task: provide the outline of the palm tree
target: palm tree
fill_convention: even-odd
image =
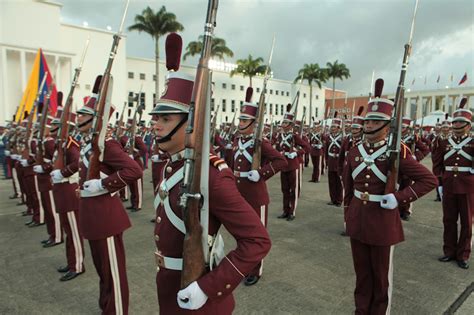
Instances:
[[[306,80],[308,82],[310,89],[310,93],[309,116],[310,122],[312,118],[312,111],[313,89],[313,82],[320,88],[322,87],[322,83],[326,82],[328,78],[326,69],[320,68],[319,64],[315,63],[316,64],[304,64],[304,67],[299,70],[297,76],[294,81],[295,82]]]
[[[346,79],[350,77],[350,72],[344,63],[339,64],[337,59],[334,63],[327,62],[326,67],[327,65],[327,74],[328,78],[332,78],[333,82],[333,87],[332,104],[332,108],[334,111],[335,101],[335,80],[340,78],[341,82],[344,78]]]
[[[183,25],[176,20],[176,15],[170,12],[167,12],[165,6],[162,6],[156,13],[148,6],[143,11],[141,15],[136,15],[134,21],[136,23],[127,28],[130,31],[138,31],[139,33],[144,32],[150,35],[155,42],[155,73],[156,77],[155,86],[155,94],[158,98],[159,92],[159,38],[171,32],[183,31],[184,29]]]
[[[224,56],[231,57],[235,56],[232,50],[226,46],[226,42],[223,38],[214,37],[212,40],[211,52],[211,56],[219,59],[220,60],[224,60]],[[186,52],[183,57],[183,60],[186,60],[186,57],[191,56],[199,55],[202,50],[204,36],[200,35],[197,41],[193,41],[188,44],[186,48]]]
[[[265,73],[267,66],[262,64],[263,62],[263,58],[259,57],[255,59],[249,54],[248,59],[241,59],[237,60],[236,65],[237,63],[237,67],[229,73],[231,77],[235,74],[241,74],[245,77],[248,76],[250,81],[250,87],[252,87],[252,78],[257,75],[261,75]]]

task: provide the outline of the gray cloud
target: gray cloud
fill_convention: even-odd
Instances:
[[[216,35],[225,39],[235,55],[234,61],[250,54],[267,58],[274,32],[277,39],[273,63],[276,78],[293,80],[298,70],[306,63],[318,63],[322,66],[337,59],[351,70],[351,79],[336,83],[338,88],[347,89],[352,96],[368,92],[372,71],[386,80],[386,92],[393,92],[398,81],[403,53],[403,47],[408,39],[415,0],[410,0],[220,0]],[[470,0],[420,0],[413,44],[413,51],[406,83],[410,88],[412,79],[416,77],[415,89],[437,87],[436,78],[441,75],[440,86],[447,85],[450,75],[454,74],[455,85],[466,70],[472,83],[474,64],[474,2]],[[164,4],[168,11],[175,13],[185,29],[182,35],[185,43],[195,39],[202,33],[207,1],[197,0],[132,1],[126,24],[130,26],[135,15],[140,13],[148,5],[157,10]],[[82,0],[60,0],[64,4],[62,15],[65,21],[76,23],[88,22],[90,26],[104,28],[110,24],[115,30],[119,24],[124,2],[119,0]],[[154,50],[151,38],[147,34],[128,33],[128,55],[152,58]],[[196,64],[198,59],[187,59],[186,64]],[[422,84],[427,75],[427,85]]]

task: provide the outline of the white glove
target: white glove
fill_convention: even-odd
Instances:
[[[474,168],[471,167],[470,170],[470,174],[474,174]]]
[[[64,180],[64,177],[61,172],[61,170],[57,169],[55,170],[54,170],[50,173],[50,177],[51,176],[53,180],[58,182],[62,180],[63,178]]]
[[[232,144],[228,144],[224,147],[227,149],[232,149]]]
[[[129,154],[129,156],[133,161],[134,158],[133,154]]]
[[[44,173],[44,170],[42,166],[40,165],[35,165],[33,168],[34,172],[40,174]]]
[[[286,155],[289,159],[293,159],[297,157],[297,153],[295,152],[290,152],[288,153],[287,151]]]
[[[5,150],[5,152],[4,150],[5,156],[10,156],[11,154],[9,150]]]
[[[16,154],[12,154],[14,155],[11,155],[11,158],[14,160],[19,160],[20,156]]]
[[[27,167],[28,165],[28,161],[25,159],[20,159],[20,162],[23,167]]]
[[[95,193],[100,191],[103,190],[101,179],[92,179],[85,182],[84,182],[83,186],[85,191],[87,191],[91,193]]]
[[[177,295],[177,301],[179,306],[184,309],[196,310],[202,307],[207,301],[208,297],[201,289],[196,281],[193,281],[189,286],[184,289],[180,290]],[[187,302],[182,301],[185,299]]]
[[[248,178],[250,181],[257,182],[260,180],[260,175],[258,171],[256,170],[252,170],[248,172]]]
[[[157,162],[161,162],[160,157],[159,159],[159,155],[155,154],[157,155],[152,155],[151,157],[151,161],[157,163]]]
[[[415,155],[412,155],[413,158],[416,162],[417,159]]]
[[[380,204],[382,208],[389,209],[391,210],[397,208],[398,206],[398,201],[397,201],[395,196],[391,193],[383,196],[381,201]]]
[[[443,186],[440,186],[437,188],[441,199],[443,198]]]

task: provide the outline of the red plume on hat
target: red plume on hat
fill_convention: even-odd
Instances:
[[[58,107],[61,106],[63,106],[62,102],[63,100],[63,93],[60,91],[58,91],[57,94],[57,103]]]
[[[357,113],[357,116],[361,116],[363,112],[364,108],[363,106],[360,106]]]
[[[362,111],[363,113],[364,107],[362,106],[360,106],[358,110],[357,115],[352,118],[352,122],[351,127],[354,128],[361,128],[363,127],[364,119],[362,116]]]
[[[165,42],[166,60],[166,66],[169,71],[175,71],[175,72],[179,70],[182,50],[182,46],[183,44],[181,36],[176,33],[170,33],[167,37]]]
[[[84,97],[84,106],[77,110],[78,115],[79,114],[85,114],[94,115],[95,111],[95,104],[97,100],[98,95],[101,82],[102,78],[102,75],[98,75],[96,78],[92,91],[92,95],[89,97]]]
[[[335,111],[334,116],[334,118],[337,118],[338,114],[338,111]]]
[[[467,98],[465,97],[460,101],[459,108],[464,108],[467,103]]]
[[[251,102],[253,94],[253,89],[252,87],[248,87],[246,91],[245,102]]]
[[[384,80],[380,78],[376,80],[375,85],[374,91],[374,95],[376,98],[380,98],[381,97],[384,85]]]

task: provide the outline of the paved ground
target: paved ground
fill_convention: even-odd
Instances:
[[[264,276],[256,286],[250,288],[241,286],[235,291],[237,303],[236,314],[350,314],[353,310],[353,291],[355,279],[348,238],[340,236],[343,221],[342,208],[328,207],[327,177],[320,183],[308,183],[310,169],[305,169],[304,184],[298,207],[296,220],[291,223],[276,219],[281,210],[281,196],[278,176],[270,180],[268,184],[272,202],[270,206],[269,229],[273,243],[272,249],[264,264]],[[91,261],[89,247],[86,243],[86,273],[72,281],[64,283],[58,281],[60,275],[54,270],[65,262],[64,245],[43,249],[39,242],[46,237],[45,227],[28,228],[23,225],[27,218],[18,215],[25,209],[7,198],[11,193],[10,181],[0,181],[0,252],[0,314],[98,314],[98,279]],[[443,314],[454,303],[458,310],[456,314],[474,314],[474,295],[469,288],[474,279],[474,269],[462,270],[453,263],[439,263],[436,258],[442,254],[442,238],[441,203],[433,202],[434,192],[416,203],[412,220],[404,224],[406,241],[396,247],[394,269],[393,314]],[[131,294],[130,299],[130,314],[158,314],[154,276],[155,272],[153,253],[153,226],[149,221],[152,216],[152,193],[147,170],[145,209],[138,213],[130,213],[134,226],[125,233],[128,275]],[[232,248],[234,242],[226,236],[226,249]]]

